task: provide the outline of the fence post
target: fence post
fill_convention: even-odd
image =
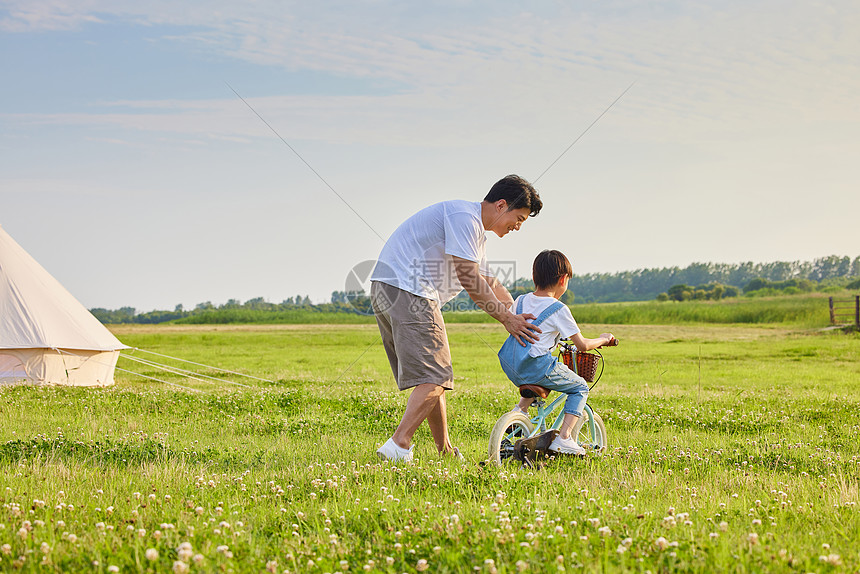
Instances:
[[[829,307],[830,321],[832,325],[835,324],[834,303],[832,295],[830,298],[829,296]]]

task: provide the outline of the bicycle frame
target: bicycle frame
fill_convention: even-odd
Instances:
[[[535,436],[547,430],[557,430],[561,427],[564,416],[563,409],[559,412],[551,426],[547,427],[546,424],[547,418],[561,403],[565,401],[567,396],[563,393],[557,393],[558,396],[547,405],[545,400],[538,398],[531,405],[537,407],[537,415],[530,420],[535,426],[528,438]],[[589,428],[589,432],[592,439],[596,436],[594,425],[593,411],[587,403],[583,408],[588,414]]]

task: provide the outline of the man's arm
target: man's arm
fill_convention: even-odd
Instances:
[[[537,341],[536,333],[541,333],[540,329],[527,320],[537,318],[530,314],[514,315],[509,309],[511,302],[500,301],[487,281],[479,272],[479,265],[474,262],[454,256],[454,265],[459,280],[461,284],[478,307],[504,325],[506,329],[521,345],[525,346],[523,339],[533,342]]]
[[[510,311],[513,307],[514,302],[513,298],[505,286],[494,277],[483,275],[482,277],[486,280],[496,298]]]

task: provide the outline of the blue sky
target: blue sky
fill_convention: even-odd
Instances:
[[[515,262],[525,276],[539,250],[556,247],[568,253],[578,274],[705,262],[725,262],[811,259],[832,254],[858,256],[860,121],[860,6],[851,1],[785,2],[447,2],[428,4],[389,2],[221,2],[0,0],[0,224],[88,307],[134,306],[140,310],[262,296],[275,303],[300,293],[319,303],[341,288],[351,267],[378,254],[382,241],[406,216],[431,203],[450,198],[480,199],[493,182],[511,172],[533,180],[632,82],[633,87],[537,184],[546,208],[517,234],[489,241],[490,259]],[[370,224],[371,230],[236,97],[229,84]]]

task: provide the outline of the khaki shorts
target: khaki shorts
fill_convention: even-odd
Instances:
[[[385,283],[374,281],[371,287],[371,301],[386,352],[399,389],[404,390],[426,383],[436,384],[446,389],[453,389],[453,372],[446,330],[438,302],[418,296]]]

